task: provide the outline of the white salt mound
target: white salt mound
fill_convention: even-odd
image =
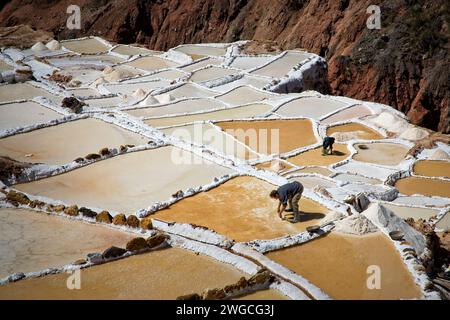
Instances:
[[[115,70],[111,67],[109,66],[107,66],[107,68],[106,66],[102,72],[103,72],[103,74],[107,75],[105,74],[109,74]]]
[[[47,48],[42,42],[38,42],[32,46],[31,49],[32,50],[36,52],[40,51],[44,51],[48,49]]]
[[[46,47],[50,50],[54,51],[56,50],[60,50],[61,48],[61,43],[60,45],[59,41],[52,39],[54,40],[49,41],[46,45]]]
[[[411,127],[402,132],[399,137],[403,139],[414,141],[420,140],[425,138],[428,136],[428,132],[426,130],[412,126]]]
[[[142,99],[143,98],[145,97],[146,93],[143,89],[140,88],[136,90],[132,95],[133,97]]]
[[[146,99],[141,102],[140,105],[144,106],[151,105],[159,104],[159,101],[154,97],[150,95],[146,98]]]
[[[171,101],[175,100],[174,99],[170,94],[162,94],[155,96],[155,97],[161,104],[168,103]]]
[[[322,226],[335,221],[340,220],[346,217],[343,213],[335,211],[328,213],[324,218],[320,220],[320,226]]]
[[[275,161],[271,164],[270,168],[272,168],[270,169],[276,172],[279,172],[285,169],[286,169],[286,165],[280,161]]]
[[[378,231],[378,228],[368,219],[364,215],[360,214],[354,214],[346,218],[335,223],[336,226],[334,230],[338,232],[349,234],[358,235],[362,235]]]
[[[369,119],[369,121],[380,127],[392,132],[398,133],[402,132],[408,128],[409,124],[406,120],[395,115],[389,112],[384,111],[377,116],[371,119]]]
[[[450,160],[450,155],[444,151],[440,149],[437,149],[437,150],[433,152],[429,158],[431,160]]]
[[[397,216],[394,212],[383,206],[378,203],[372,203],[363,213],[372,223],[380,228],[385,228],[387,232],[396,231],[401,231],[404,235],[404,240],[411,244],[419,256],[425,251],[426,247],[426,240],[424,236],[409,225],[401,218]]]

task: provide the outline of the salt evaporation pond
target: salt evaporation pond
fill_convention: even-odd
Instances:
[[[355,144],[354,146],[357,152],[354,156],[353,154],[353,159],[358,161],[377,164],[392,166],[396,166],[405,159],[408,152],[409,148],[401,144],[376,142],[378,143],[364,144],[363,148],[359,147],[363,144]]]
[[[395,182],[395,186],[399,191],[401,193],[407,195],[413,195],[418,194],[428,196],[437,196],[441,197],[450,198],[450,180],[433,179],[429,178],[413,177],[406,177]]]
[[[189,55],[196,59],[200,58],[202,56],[221,56],[225,55],[226,51],[226,47],[218,46],[196,45],[192,44],[194,45],[183,45],[178,47],[173,50],[178,51],[179,51]]]
[[[297,51],[288,51],[286,54],[265,66],[254,71],[251,72],[254,74],[278,78],[280,78],[284,76],[297,65],[309,58],[311,54],[307,52]]]
[[[27,183],[15,185],[17,189],[27,193],[61,200],[69,204],[98,208],[126,213],[133,213],[138,210],[146,208],[156,202],[170,199],[172,194],[180,190],[186,190],[191,187],[211,183],[215,177],[219,177],[231,173],[231,170],[211,163],[185,151],[172,147],[163,147],[152,150],[142,151],[125,154],[94,163],[66,173]],[[123,170],[123,168],[140,168],[140,170]]]
[[[238,241],[248,241],[256,239],[269,239],[298,233],[305,230],[307,226],[315,224],[328,213],[328,209],[315,201],[302,197],[299,206],[301,217],[300,222],[292,224],[278,218],[276,211],[277,203],[268,196],[270,192],[275,186],[253,177],[236,177],[215,188],[184,199],[172,205],[167,209],[162,210],[151,216],[162,220],[189,223],[205,226]]]
[[[122,44],[117,46],[113,49],[111,51],[119,54],[128,56],[141,55],[154,55],[159,54],[162,52],[147,49],[147,48],[140,47],[127,45],[122,45]]]
[[[0,155],[9,157],[19,161],[60,165],[71,162],[79,157],[83,157],[91,153],[96,153],[101,149],[105,147],[118,149],[122,145],[144,145],[148,143],[148,138],[117,126],[97,119],[82,119],[19,134],[0,139]],[[79,141],[76,143],[68,143],[68,141]]]
[[[358,123],[347,123],[349,124],[338,125],[327,128],[326,132],[327,136],[331,136],[335,137],[337,141],[341,141],[342,142],[354,139],[373,140],[378,140],[383,138],[383,136],[374,130],[368,127]]]
[[[303,152],[298,155],[288,158],[287,160],[292,163],[299,166],[326,166],[337,163],[344,160],[349,157],[350,153],[346,145],[344,144],[339,144],[335,143],[333,146],[333,154],[329,155],[322,155],[322,147],[317,148],[313,149]]]
[[[282,105],[276,112],[278,114],[285,117],[307,117],[315,119],[319,119],[323,116],[346,106],[344,103],[338,101],[325,98],[307,97],[300,97],[302,98],[295,99],[287,103]]]
[[[321,119],[321,123],[326,125],[341,121],[364,117],[367,116],[372,115],[372,111],[367,107],[362,105],[356,105],[337,112],[329,116],[322,120]]]
[[[194,71],[189,79],[189,80],[197,83],[206,82],[206,81],[215,79],[228,76],[234,74],[235,74],[239,71],[236,70],[212,66],[207,68],[196,71]]]
[[[58,105],[62,102],[62,98],[50,93],[43,89],[34,86],[26,82],[24,83],[8,84],[0,86],[0,102],[5,102],[19,100],[25,100],[32,99],[36,97],[41,96],[47,98]]]
[[[450,178],[450,162],[446,161],[436,160],[418,160],[414,165],[413,170],[416,175],[426,176],[431,177],[445,177]]]
[[[415,207],[407,206],[396,205],[391,203],[386,202],[382,205],[395,213],[395,214],[403,219],[414,218],[412,219],[417,220],[422,219],[427,220],[438,215],[439,211],[438,209],[426,208]]]
[[[247,275],[232,266],[202,255],[197,255],[192,252],[176,248],[168,248],[134,256],[81,270],[82,290],[68,290],[66,284],[68,275],[65,273],[25,280],[3,286],[0,286],[0,299],[54,299],[58,300],[89,299],[169,299],[173,300],[180,296],[196,292],[201,293],[204,289],[222,287],[236,282],[242,277]]]
[[[173,67],[177,66],[178,64],[173,61],[166,59],[154,56],[144,56],[146,57],[141,57],[134,60],[133,61],[124,63],[124,65],[125,65],[129,66],[148,71],[155,71],[159,69],[161,69]]]
[[[294,271],[322,289],[334,299],[413,299],[421,297],[421,292],[401,259],[394,246],[386,236],[379,232],[374,234],[362,236],[350,236],[332,233],[304,244],[268,253],[268,257]],[[381,288],[376,290],[369,289],[367,285],[368,274],[367,268],[373,265],[379,266],[381,270]]]
[[[253,102],[264,100],[272,97],[275,95],[268,93],[259,91],[247,86],[241,86],[230,91],[224,94],[217,97],[217,99],[229,104],[234,105],[240,105],[248,103]]]
[[[17,272],[37,272],[52,267],[60,267],[85,257],[88,253],[102,251],[113,245],[123,247],[133,236],[132,234],[92,224],[74,221],[61,217],[35,212],[31,210],[0,208],[0,279]]]
[[[109,46],[95,38],[88,38],[90,39],[76,40],[72,40],[64,41],[60,44],[64,47],[69,50],[83,54],[92,54],[104,52],[108,51],[110,48]]]
[[[63,118],[63,115],[39,104],[32,101],[26,101],[28,102],[23,102],[6,104],[0,105],[0,130],[4,130],[27,126],[40,123],[44,123],[62,118]]]
[[[164,93],[168,94],[175,99],[183,98],[196,97],[200,97],[205,98],[212,97],[217,95],[217,92],[210,90],[205,87],[192,83],[186,83],[176,87]]]

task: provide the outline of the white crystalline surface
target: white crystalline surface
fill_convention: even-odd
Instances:
[[[265,253],[304,245],[332,233],[357,238],[381,233],[391,242],[400,263],[404,263],[422,298],[436,298],[436,293],[426,290],[428,278],[419,271],[420,261],[404,253],[407,246],[390,239],[389,232],[401,232],[418,255],[427,254],[424,238],[405,223],[403,217],[431,219],[441,229],[448,228],[449,198],[432,196],[399,194],[394,187],[396,181],[414,175],[412,169],[417,159],[450,162],[450,148],[441,142],[415,156],[403,155],[400,162],[393,165],[385,159],[400,156],[391,150],[376,155],[378,160],[364,158],[379,140],[362,140],[358,132],[344,129],[356,123],[377,131],[386,143],[400,144],[402,150],[412,148],[415,142],[429,136],[429,131],[411,125],[403,114],[388,106],[341,97],[326,96],[314,91],[279,93],[270,92],[280,86],[303,81],[303,73],[318,74],[315,69],[325,65],[321,57],[302,51],[286,51],[279,54],[248,55],[240,51],[244,43],[181,45],[164,53],[130,45],[114,45],[97,36],[66,41],[51,41],[46,45],[38,43],[25,52],[10,47],[0,54],[0,62],[5,61],[12,67],[2,72],[3,79],[11,79],[13,66],[19,60],[30,68],[36,80],[21,84],[1,84],[0,93],[0,156],[13,161],[28,162],[26,169],[0,182],[7,189],[23,191],[31,200],[40,200],[50,204],[85,206],[97,212],[108,210],[113,217],[123,213],[144,219],[159,211],[169,210],[170,221],[153,220],[153,227],[170,237],[169,245],[204,255],[250,275],[265,267],[276,277],[270,288],[292,299],[330,299],[329,295],[305,277],[270,259]],[[304,183],[303,197],[325,210],[328,214],[300,214],[299,224],[314,218],[321,227],[317,235],[306,230],[274,239],[259,240],[257,233],[252,241],[238,243],[226,235],[188,221],[176,222],[184,213],[170,210],[178,205],[195,206],[196,195],[203,193],[208,202],[228,208],[220,193],[221,185],[238,176],[252,176],[276,186],[295,180]],[[256,124],[270,121],[308,119],[311,123],[311,137],[303,137],[306,133],[280,131],[280,144],[299,141],[298,147],[281,154],[273,153],[269,156],[237,136],[222,130],[221,122],[244,123],[256,131],[260,143],[263,138]],[[342,125],[338,151],[329,156],[320,154],[321,143],[329,126]],[[85,103],[77,115],[61,105],[63,98],[73,96]],[[229,210],[228,215],[241,214],[243,218],[258,224],[258,215],[267,214],[267,208],[256,208],[251,213]],[[27,273],[26,279],[78,268],[67,261],[67,266]],[[360,214],[350,201],[363,192],[372,204]],[[145,236],[156,233],[126,226],[110,225],[117,229]],[[93,219],[79,215],[74,217],[60,212],[51,213],[80,222],[96,223]],[[0,192],[0,207],[18,210]],[[22,277],[16,269],[14,276],[0,279],[0,285]],[[198,214],[207,215],[206,204],[194,207]],[[275,163],[285,163],[285,170],[276,172]],[[306,146],[301,145],[302,138],[317,142]],[[58,133],[58,137],[42,141],[51,132]],[[289,162],[290,157],[299,159],[302,166]],[[73,79],[60,79],[56,75],[72,75]],[[448,178],[426,178],[446,182]],[[359,162],[353,158],[360,150]],[[240,153],[230,148],[240,146]],[[48,212],[46,207],[33,209]],[[250,189],[247,201],[252,201]],[[241,193],[235,197],[247,197]]]

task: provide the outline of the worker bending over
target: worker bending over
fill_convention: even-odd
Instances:
[[[322,154],[325,155],[329,154],[333,154],[333,145],[335,141],[335,139],[334,137],[330,137],[326,136],[323,141],[323,149]]]
[[[281,219],[285,218],[282,216],[283,212],[293,212],[295,221],[299,220],[299,208],[298,204],[301,198],[304,188],[300,182],[295,181],[281,186],[276,190],[272,190],[270,193],[270,198],[279,200],[277,211],[278,215]],[[290,206],[287,208],[288,204]]]

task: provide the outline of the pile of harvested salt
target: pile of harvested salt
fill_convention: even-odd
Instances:
[[[406,120],[395,115],[389,112],[386,112],[386,111],[381,113],[377,116],[367,120],[369,121],[380,127],[385,129],[391,132],[398,133],[405,131],[410,125]]]
[[[56,50],[60,50],[61,48],[61,43],[60,45],[59,41],[55,40],[53,40],[49,41],[46,45],[46,47],[50,50],[54,51]]]
[[[362,235],[378,231],[378,228],[368,219],[362,214],[354,214],[342,220],[335,222],[336,226],[334,230],[338,232],[349,234],[358,235]]]
[[[437,149],[437,150],[433,152],[429,158],[431,160],[450,160],[450,155],[444,151],[440,149]]]
[[[336,222],[334,221],[340,220],[346,217],[348,217],[347,216],[340,212],[334,211],[329,213],[324,217],[324,218],[320,220],[320,226],[323,226],[331,222]]]
[[[131,95],[135,98],[139,99],[143,99],[145,97],[146,93],[143,89],[140,88],[138,89]]]
[[[150,95],[148,95],[146,99],[144,99],[141,103],[140,101],[140,105],[145,106],[153,105],[158,104],[159,104],[159,101],[154,97]]]
[[[414,141],[420,140],[425,138],[428,136],[428,132],[425,130],[417,127],[411,126],[411,127],[402,132],[399,137],[403,139]]]
[[[31,50],[36,51],[34,52],[44,51],[48,49],[42,42],[38,42],[34,44],[31,48]]]
[[[168,103],[171,101],[175,100],[174,99],[170,94],[162,94],[155,96],[155,97],[161,104]]]

